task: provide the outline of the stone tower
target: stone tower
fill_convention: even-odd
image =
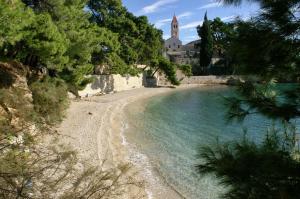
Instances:
[[[179,39],[179,26],[178,21],[175,15],[174,14],[173,19],[171,25],[171,34],[172,38],[176,38]]]

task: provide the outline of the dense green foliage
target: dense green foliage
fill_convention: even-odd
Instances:
[[[126,10],[121,1],[91,0],[60,0],[62,1],[54,0],[45,1],[39,0],[13,0],[9,1],[1,0],[0,5],[1,5],[0,12],[1,16],[0,27],[0,61],[15,60],[35,68],[44,68],[48,69],[51,76],[61,78],[69,84],[81,89],[90,81],[86,77],[86,75],[93,73],[95,65],[105,65],[110,73],[137,75],[138,71],[135,65],[142,64],[150,64],[152,60],[160,57],[163,45],[162,32],[149,23],[145,16],[137,17]]]
[[[33,14],[31,10],[32,9],[26,9],[24,5],[19,1],[14,2],[14,4],[10,3],[10,4],[5,0],[1,0],[0,3],[1,6],[0,9],[1,16],[0,21],[0,46],[1,50],[5,50],[4,46],[11,45],[15,45],[17,41],[18,42],[24,37],[26,32],[23,30],[27,27],[32,23]]]
[[[242,121],[249,115],[258,113],[282,123],[283,128],[267,135],[262,144],[256,143],[246,140],[227,144],[219,143],[213,147],[206,147],[201,150],[200,156],[206,161],[198,166],[200,173],[214,173],[222,184],[229,186],[225,197],[234,199],[251,198],[270,198],[289,199],[300,198],[298,190],[300,185],[299,166],[299,151],[295,150],[296,134],[297,130],[293,121],[300,118],[300,99],[299,84],[288,85],[284,89],[275,82],[282,81],[298,81],[300,77],[299,50],[300,45],[299,34],[300,21],[299,14],[300,2],[296,0],[279,0],[275,1],[265,0],[253,0],[261,4],[261,13],[247,22],[239,21],[235,22],[235,36],[229,45],[230,53],[235,56],[234,62],[239,73],[255,76],[247,78],[238,87],[238,96],[226,99],[229,110],[228,115],[230,120],[235,119]],[[241,0],[226,0],[227,3],[239,4]]]
[[[228,49],[231,44],[231,42],[235,36],[234,25],[236,24],[232,23],[226,23],[222,21],[218,16],[217,18],[210,22],[210,24],[213,37],[213,42],[214,48],[218,51],[225,51],[225,49]]]
[[[243,74],[256,74],[260,76],[264,76],[270,79],[275,77],[279,80],[293,80],[299,77],[299,43],[291,37],[282,37],[281,33],[277,32],[274,28],[265,26],[264,24],[253,22],[240,22],[238,29],[238,36],[234,42],[232,50],[232,53],[236,55],[236,64],[240,66],[236,69]]]
[[[223,74],[231,74],[235,72],[234,69],[234,64],[236,57],[236,56],[232,51],[231,47],[233,46],[233,42],[237,35],[235,28],[236,24],[234,22],[228,23],[223,22],[220,18],[217,17],[210,23],[213,37],[213,47],[214,55],[220,58],[218,62],[213,65],[216,66],[220,66],[223,70]]]
[[[204,74],[223,75],[232,74],[235,72],[234,67],[236,64],[236,55],[234,51],[233,53],[232,47],[234,46],[233,43],[237,36],[237,32],[236,29],[237,23],[233,22],[227,23],[224,22],[218,17],[213,20],[207,20],[202,26],[198,26],[197,29],[199,35],[202,39],[202,37],[207,38],[202,41],[205,43],[200,43],[199,48],[200,46],[200,52],[202,48],[202,56],[200,53],[200,62],[202,57],[202,64],[205,62],[206,67],[202,67],[200,63],[200,69],[199,66],[194,66],[194,74]],[[219,60],[212,64],[212,58],[216,58]],[[207,34],[211,35],[208,37]],[[200,35],[206,33],[205,35]],[[209,57],[206,56],[209,55]]]
[[[213,40],[212,33],[211,29],[210,22],[207,17],[207,13],[205,13],[204,20],[202,26],[198,26],[197,29],[198,34],[201,39],[200,48],[200,63],[199,74],[206,74],[209,66],[211,62],[211,60],[213,53]]]
[[[124,60],[126,64],[150,64],[151,61],[161,55],[163,43],[162,36],[162,31],[155,28],[148,21],[147,17],[143,16],[137,17],[132,14],[133,13],[128,12],[126,8],[122,6],[121,0],[112,1],[94,0],[90,0],[88,5],[93,15],[92,20],[97,23],[101,27],[105,27],[115,33],[118,33],[119,37],[119,42],[122,44],[118,55]]]
[[[174,71],[176,66],[168,62],[161,57],[163,45],[162,31],[155,28],[153,25],[149,24],[147,17],[143,16],[137,17],[128,11],[122,4],[120,0],[111,1],[103,0],[89,0],[88,6],[92,14],[92,21],[96,23],[101,27],[105,27],[114,33],[118,33],[118,42],[121,44],[119,50],[110,55],[110,60],[109,64],[113,65],[112,71],[122,74],[128,73],[134,74],[133,67],[121,67],[124,66],[129,65],[133,66],[139,64],[144,64],[150,66],[154,72],[158,70],[166,75],[168,80],[173,84],[177,85],[176,75]],[[113,64],[114,60],[117,64]]]
[[[15,11],[20,13],[15,13],[16,16],[24,14],[23,9],[28,16],[24,16],[14,27],[21,27],[18,31],[19,35],[18,40],[12,42],[5,37],[1,37],[4,41],[0,49],[1,55],[1,59],[8,60],[17,60],[32,67],[39,68],[44,67],[51,71],[51,76],[58,76],[58,72],[68,71],[70,76],[80,72],[82,77],[93,70],[91,59],[91,53],[95,51],[98,46],[97,35],[94,29],[96,27],[89,23],[89,15],[83,12],[84,3],[77,1],[71,3],[68,1],[57,1],[51,0],[46,2],[40,1],[37,6],[28,1],[24,4],[18,0],[0,2],[2,6],[7,7],[7,10],[14,8]],[[72,79],[71,83],[79,86],[82,82],[77,79]],[[10,17],[3,26],[10,23]],[[6,15],[5,12],[0,15]]]
[[[299,10],[299,1],[295,0],[280,0],[276,1],[262,0],[252,0],[261,4],[261,14],[246,22],[240,21],[236,21],[235,26],[236,36],[232,39],[231,50],[231,54],[235,56],[235,64],[238,71],[243,74],[253,74],[265,77],[269,80],[275,78],[278,80],[291,81],[291,80],[295,81],[299,75],[299,50],[300,46],[299,37],[299,29],[300,25],[299,16],[297,13]],[[241,1],[226,0],[227,3],[240,3]]]

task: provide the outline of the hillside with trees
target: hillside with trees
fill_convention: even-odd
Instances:
[[[93,73],[95,65],[106,65],[110,74],[126,74],[137,75],[138,70],[135,66],[138,64],[144,64],[148,65],[154,60],[161,59],[162,45],[162,32],[149,23],[145,16],[137,17],[127,11],[120,1],[93,0],[89,1],[76,0],[70,1],[61,1],[51,0],[47,1],[13,0],[9,1],[1,0],[1,22],[0,20],[1,31],[0,49],[1,61],[9,61],[14,60],[37,69],[46,69],[51,77],[57,77],[64,80],[68,84],[73,87],[80,89],[84,87],[89,80],[84,76]]]

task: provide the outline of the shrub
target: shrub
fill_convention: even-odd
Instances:
[[[183,73],[185,75],[189,77],[193,75],[192,72],[192,66],[187,64],[183,65],[178,65],[178,69],[180,69]]]
[[[51,78],[47,77],[43,79],[35,82],[30,85],[30,88],[32,92],[33,102],[35,111],[42,116],[47,124],[51,124],[56,123],[62,120],[64,114],[64,110],[67,108],[68,104],[67,86],[62,80],[55,78]]]
[[[162,59],[159,59],[159,68],[162,72],[163,71],[167,78],[170,83],[177,86],[181,84],[180,83],[177,78],[176,74],[175,65],[169,61],[164,58],[160,58]]]

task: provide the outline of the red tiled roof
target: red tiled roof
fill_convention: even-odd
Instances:
[[[177,24],[178,21],[176,15],[174,15],[173,18],[172,23],[176,22]]]

